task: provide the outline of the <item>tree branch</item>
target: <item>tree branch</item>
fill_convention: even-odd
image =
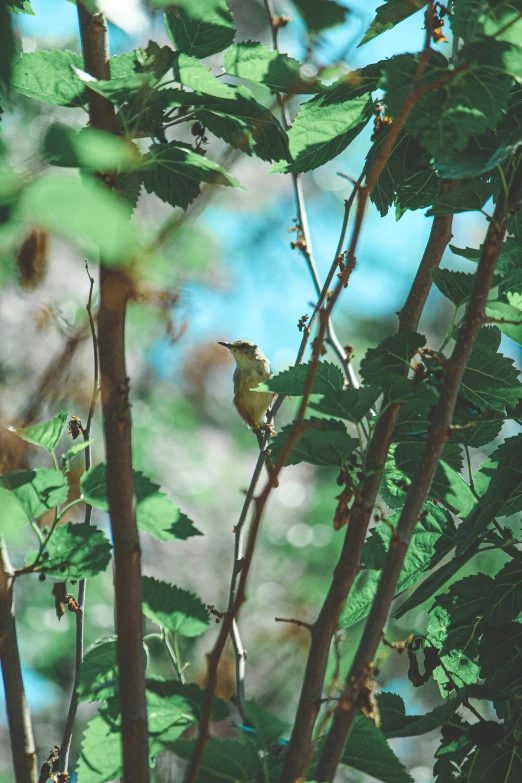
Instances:
[[[127,302],[132,290],[132,282],[124,272],[103,266],[103,258],[100,267],[100,298],[98,327],[101,397],[107,466],[106,475],[109,512],[114,549],[117,656],[119,671],[119,694],[122,722],[123,769],[125,783],[149,783],[148,735],[145,696],[145,665],[142,623],[141,549],[135,514],[129,388],[125,359],[125,322]],[[78,11],[85,70],[98,79],[110,79],[107,45],[107,30],[102,14],[92,14],[79,2]],[[115,111],[112,104],[102,96],[89,90],[89,113],[91,127],[116,133]],[[104,182],[110,187],[115,183],[112,177]]]
[[[341,758],[345,742],[365,689],[365,673],[376,654],[410,540],[420,515],[444,447],[450,434],[452,419],[461,382],[469,356],[479,330],[483,323],[485,306],[506,232],[509,216],[516,203],[522,183],[522,161],[520,157],[513,166],[511,183],[507,196],[501,191],[497,200],[493,219],[489,224],[465,317],[452,354],[445,366],[444,377],[439,398],[428,433],[424,450],[415,476],[410,487],[384,566],[374,601],[356,655],[346,682],[341,709],[337,710],[315,773],[320,781],[332,781]]]
[[[5,691],[6,708],[9,728],[15,778],[16,783],[36,783],[38,776],[37,759],[30,713],[24,690],[16,630],[13,586],[14,577],[3,536],[0,536],[0,658]]]
[[[75,663],[75,672],[68,713],[59,755],[59,771],[67,771],[69,764],[69,756],[73,732],[78,706],[78,697],[77,690],[84,651],[84,612],[86,592],[86,579],[79,581],[78,592],[78,609],[75,614],[76,618]],[[94,373],[92,393],[86,426],[81,430],[85,442],[89,442],[92,421],[94,414],[98,395],[99,381],[98,343],[92,309],[92,297],[94,285],[94,281],[89,272],[88,262],[86,262],[86,269],[90,285],[86,308],[91,332],[94,358]],[[85,472],[91,467],[91,448],[88,444],[84,450]],[[92,517],[92,508],[91,504],[86,504],[84,523],[90,525]]]

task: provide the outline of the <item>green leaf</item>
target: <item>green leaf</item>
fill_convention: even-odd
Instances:
[[[358,423],[369,413],[372,407],[381,393],[380,389],[375,386],[366,386],[356,389],[346,388],[341,391],[331,391],[325,394],[319,402],[310,402],[310,407],[324,414],[349,420],[353,423]]]
[[[460,150],[465,148],[470,138],[496,126],[507,109],[511,91],[511,77],[494,67],[471,62],[469,68],[451,74],[444,87],[425,96],[416,102],[409,113],[405,123],[405,130],[412,135],[438,160],[443,159],[455,149]],[[396,117],[410,91],[417,71],[419,55],[404,54],[395,56],[385,64],[384,75],[380,85],[387,92],[384,99],[389,116]],[[433,52],[420,85],[425,86],[448,76],[448,63],[440,53]]]
[[[436,470],[430,489],[430,495],[441,502],[459,516],[464,516],[470,513],[476,503],[476,499],[468,485],[459,473],[448,461],[450,457],[449,447],[457,447],[457,444],[448,444]],[[402,442],[398,444],[395,456],[397,467],[412,479],[415,475],[424,449],[424,443],[418,442]]]
[[[81,55],[65,50],[55,50],[39,51],[21,54],[13,60],[13,71],[11,84],[14,90],[34,99],[61,106],[82,106],[86,101],[85,86],[73,70],[73,66],[79,68],[83,68],[83,59]]]
[[[289,723],[280,719],[277,715],[260,707],[254,699],[243,703],[243,709],[246,717],[266,747],[280,742],[281,738],[287,733],[290,727]]]
[[[401,697],[393,693],[383,692],[376,696],[381,719],[381,730],[385,735],[387,739],[401,737],[420,736],[439,728],[451,718],[462,702],[462,698],[458,696],[447,700],[427,713],[419,715],[406,715],[405,705]]]
[[[73,457],[77,455],[83,451],[94,442],[94,439],[90,439],[88,440],[75,443],[66,453],[62,455],[62,459],[65,464],[69,463]]]
[[[79,701],[99,701],[106,700],[117,693],[117,681],[118,673],[116,651],[116,637],[99,639],[86,651],[81,664],[77,692]]]
[[[455,530],[450,515],[440,507],[427,503],[416,527],[401,572],[396,591],[396,597],[414,584],[439,563],[454,546],[454,538]],[[347,628],[366,617],[373,602],[392,535],[389,525],[396,526],[401,512],[398,511],[372,531],[364,545],[362,553],[362,562],[365,568],[357,578],[347,603],[341,615],[340,628]]]
[[[401,211],[421,209],[430,206],[436,198],[439,188],[439,179],[431,164],[431,157],[412,136],[401,133],[370,197],[382,216],[386,215],[394,201]],[[365,172],[369,174],[388,136],[387,131],[380,133],[368,153],[365,164]]]
[[[264,392],[270,391],[287,396],[301,396],[304,392],[306,380],[310,367],[310,363],[295,365],[277,374],[264,383],[257,386],[255,390]],[[344,387],[344,377],[340,368],[331,362],[321,361],[318,365],[313,387],[311,394],[327,394],[333,391],[341,391]]]
[[[413,779],[389,746],[383,733],[371,720],[359,712],[355,717],[341,761],[342,764],[371,776],[384,783],[412,783]]]
[[[150,0],[151,7],[161,7],[176,6],[183,9],[187,14],[190,19],[197,20],[205,19],[209,14],[218,12],[223,5],[220,0]]]
[[[350,83],[344,83],[328,92],[321,94],[302,104],[301,109],[288,132],[288,138],[291,162],[277,164],[271,171],[277,173],[301,173],[315,169],[338,156],[356,137],[361,132],[372,116],[373,104],[365,90],[352,87]]]
[[[185,209],[200,192],[200,182],[238,187],[242,187],[237,181],[216,163],[185,147],[179,146],[174,142],[167,144],[153,144],[143,161],[143,183],[148,193],[154,193],[162,200],[174,206],[179,206]]]
[[[517,0],[499,0],[499,2],[481,2],[477,0],[459,0],[454,7],[450,18],[453,32],[466,41],[488,37],[494,37],[498,40],[505,40],[520,44],[520,37],[522,33],[522,20],[519,15],[521,10]]]
[[[55,448],[62,434],[68,415],[68,411],[62,411],[57,416],[50,420],[41,424],[23,428],[8,428],[24,440],[32,444],[40,446],[50,451]]]
[[[201,764],[202,773],[210,773],[213,781],[228,781],[235,783],[251,783],[259,778],[260,771],[260,762],[257,749],[252,743],[246,744],[233,739],[215,737],[211,737],[206,744]],[[182,758],[187,760],[191,758],[196,740],[185,739],[166,746]]]
[[[287,55],[255,41],[245,41],[230,47],[224,54],[223,66],[226,73],[230,75],[263,85],[275,92],[294,94],[303,93],[316,93],[321,87],[316,78],[306,81],[301,76],[301,65],[299,61]]]
[[[522,563],[517,560],[512,560],[505,565],[495,577],[493,585],[486,601],[486,619],[492,625],[500,625],[514,620],[522,610]]]
[[[136,515],[138,528],[162,541],[173,540],[185,540],[191,536],[202,535],[189,519],[174,504],[165,493],[159,492],[159,487],[140,471],[133,471],[136,500]],[[86,502],[104,511],[109,511],[106,489],[106,463],[100,463],[84,473],[81,478],[80,487]]]
[[[479,448],[488,445],[498,437],[503,425],[503,419],[496,420],[488,420],[472,422],[461,422],[464,424],[473,423],[473,425],[467,429],[457,430],[453,430],[451,436],[451,440],[467,446],[470,448]],[[460,425],[461,423],[456,416],[453,423]]]
[[[66,477],[59,471],[42,468],[38,468],[34,470],[22,470],[4,474],[0,478],[0,513],[1,527],[13,524],[24,524],[34,517],[39,517],[47,511],[60,505],[66,501],[68,493],[68,485]]]
[[[509,742],[497,744],[491,747],[477,748],[468,758],[463,768],[466,783],[518,783],[522,778],[522,754],[517,746]]]
[[[315,465],[341,467],[345,464],[358,444],[358,440],[348,435],[344,424],[339,421],[312,417],[303,421],[304,432],[300,437],[286,461],[285,465],[295,465],[304,461]],[[293,430],[294,425],[290,424],[282,428],[271,443],[271,449],[272,459],[277,461],[283,450],[289,437]]]
[[[30,0],[8,0],[7,4],[11,12],[11,13],[18,14],[35,15],[31,5]]]
[[[473,349],[464,374],[459,394],[480,410],[493,410],[504,413],[506,406],[514,407],[522,396],[522,385],[518,379],[519,372],[513,365],[513,361],[499,353],[484,349],[476,344]]]
[[[56,529],[49,540],[47,547],[49,558],[41,560],[35,570],[44,573],[48,574],[61,581],[84,579],[92,577],[105,570],[111,558],[112,546],[102,531],[93,526],[86,523],[69,523]]]
[[[328,28],[344,23],[349,10],[348,8],[333,0],[292,0],[293,4],[303,19],[308,29],[311,33],[316,33]]]
[[[522,434],[505,440],[503,444],[491,455],[490,459],[498,463],[496,469],[484,495],[480,499],[476,506],[460,526],[457,533],[458,548],[457,553],[462,554],[484,533],[495,517],[499,515],[512,498],[518,495],[522,479]]]
[[[79,132],[68,126],[56,122],[49,126],[43,139],[42,150],[50,163],[60,166],[82,167],[102,172],[134,169],[140,165],[141,157],[137,151],[135,146],[112,134],[91,128],[84,128]]]
[[[522,647],[522,624],[515,622],[501,626],[496,626],[490,629],[486,627],[480,643],[480,654],[481,676],[489,687],[500,692],[504,691],[508,692],[513,685],[520,682],[522,661],[521,651]]]
[[[121,737],[120,728],[104,717],[104,713],[100,711],[88,724],[84,732],[82,743],[82,748],[78,766],[78,775],[82,783],[105,783],[121,777],[123,771]]]
[[[498,186],[497,182],[489,180],[486,181],[477,179],[465,179],[459,187],[445,194],[438,195],[434,202],[432,207],[427,211],[427,216],[438,216],[464,212],[467,211],[481,211],[483,207],[486,203],[497,190]]]
[[[106,80],[97,80],[88,73],[76,67],[75,72],[79,79],[85,84],[87,88],[106,98],[114,104],[119,105],[129,102],[137,97],[140,93],[149,94],[153,79],[152,73],[134,73],[128,76]]]
[[[145,576],[143,580],[143,611],[145,615],[159,625],[173,632],[188,637],[199,636],[207,630],[209,618],[207,609],[196,595],[168,583]]]
[[[465,303],[470,297],[475,280],[475,274],[445,269],[436,268],[431,270],[431,278],[436,286],[442,294],[458,307]]]
[[[92,250],[93,245],[98,248],[104,262],[109,264],[122,263],[137,251],[129,225],[129,209],[123,202],[101,185],[92,180],[82,180],[65,175],[49,174],[36,179],[27,186],[21,198],[20,207],[22,217],[64,237],[83,249]]]
[[[176,52],[173,67],[173,71],[174,79],[182,85],[204,94],[227,99],[234,99],[236,94],[234,87],[230,86],[216,78],[196,57],[192,57],[181,52]]]
[[[382,5],[377,8],[375,17],[359,45],[361,46],[383,33],[386,32],[402,21],[418,11],[427,4],[427,0],[387,0],[385,5]]]
[[[401,407],[395,431],[395,438],[398,440],[408,437],[415,437],[427,432],[430,425],[430,418],[431,412],[438,399],[438,394],[432,387],[421,385],[415,389],[415,393],[409,396],[406,400],[405,404]]]
[[[0,3],[0,84],[7,92],[11,81],[12,69],[12,61],[16,52],[16,47],[12,20],[9,5],[5,2]]]
[[[457,685],[474,683],[480,677],[480,668],[478,664],[478,644],[482,631],[482,625],[487,597],[493,585],[492,578],[483,574],[463,578],[452,585],[447,593],[437,596],[434,606],[430,610],[430,617],[428,625],[428,639],[438,650],[444,667],[455,678]],[[450,681],[443,667],[439,665],[434,672],[434,677],[442,687]]]
[[[493,318],[498,322],[499,329],[508,337],[518,344],[522,345],[522,311],[520,307],[502,302],[492,302],[486,306],[486,317]],[[512,323],[501,323],[502,320],[514,322]]]
[[[208,96],[195,107],[195,114],[204,127],[216,136],[249,155],[253,155],[267,161],[289,160],[288,139],[280,124],[270,110],[255,100],[247,88],[241,85],[235,88],[235,99],[227,99]]]
[[[458,557],[454,557],[448,562],[431,573],[397,609],[393,612],[392,616],[397,619],[401,617],[407,612],[421,605],[430,598],[451,579],[455,576],[458,572],[476,553],[475,549],[470,549],[465,555]]]
[[[413,357],[421,347],[426,346],[426,339],[423,335],[409,331],[403,331],[382,341],[378,347],[368,350],[361,363],[360,372],[367,384],[374,384],[382,388],[387,389],[396,382],[397,378],[403,376]]]
[[[165,25],[170,38],[176,49],[185,54],[201,59],[222,51],[232,44],[236,32],[232,15],[228,9],[224,0],[220,0],[215,11],[208,12],[200,19],[196,19],[188,13],[186,9],[180,7],[167,10],[165,17]]]

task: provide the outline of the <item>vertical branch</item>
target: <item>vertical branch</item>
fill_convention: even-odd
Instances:
[[[73,732],[78,706],[78,697],[77,690],[84,651],[84,612],[86,593],[86,579],[79,581],[78,594],[78,609],[76,613],[75,666],[74,679],[67,718],[59,754],[59,771],[67,771],[69,764],[69,756]],[[92,312],[92,297],[94,285],[94,281],[89,272],[88,262],[86,262],[86,269],[90,285],[86,309],[88,316],[93,348],[94,360],[94,373],[92,393],[86,426],[81,430],[85,442],[89,442],[92,421],[94,414],[98,395],[99,379],[98,344],[95,324]],[[86,472],[91,466],[91,448],[88,444],[84,450],[85,468]],[[86,504],[84,523],[90,525],[92,517],[92,508],[91,504]]]
[[[302,242],[299,247],[310,273],[317,297],[320,297],[322,289],[319,275],[313,251],[301,179],[298,173],[292,173],[292,178],[297,215],[297,225],[300,230]],[[358,388],[358,380],[350,361],[337,336],[331,320],[329,320],[326,335],[326,341],[334,351],[342,365],[347,381],[352,388]],[[274,12],[272,0],[263,0],[270,25],[273,49],[278,50],[278,41],[279,21]],[[284,128],[287,132],[291,125],[285,103],[280,93],[275,93],[281,113]],[[348,201],[349,206],[345,211],[345,230],[339,242],[336,255],[340,254],[343,248],[348,216],[356,191],[355,187],[352,195]],[[335,266],[331,276],[325,285],[328,290],[335,270]]]
[[[6,708],[9,728],[15,778],[16,783],[36,783],[38,775],[36,753],[30,713],[24,690],[16,630],[13,586],[14,577],[3,536],[0,536],[0,658],[5,691]]]
[[[369,668],[379,645],[406,553],[444,447],[450,434],[453,415],[460,386],[467,362],[477,335],[485,317],[485,306],[506,232],[509,215],[515,204],[522,184],[522,161],[520,157],[512,170],[511,186],[507,195],[502,191],[498,197],[493,217],[489,224],[464,321],[451,356],[446,365],[440,395],[428,433],[424,450],[415,476],[410,487],[383,569],[374,601],[357,652],[347,679],[344,693],[322,752],[315,774],[320,781],[332,781],[340,761],[347,736],[358,708],[363,702],[367,686]]]
[[[127,302],[132,290],[132,281],[123,271],[105,268],[102,258],[100,266],[100,301],[98,319],[98,334],[102,408],[107,468],[106,472],[109,512],[114,549],[117,650],[119,673],[119,694],[122,722],[123,767],[125,783],[149,783],[147,718],[145,698],[145,665],[142,620],[141,550],[136,522],[132,454],[129,388],[125,358],[125,323]],[[85,70],[97,78],[110,79],[107,43],[107,30],[102,13],[91,14],[80,2],[78,10]],[[90,90],[89,95],[90,126],[114,133],[116,126],[114,107],[108,100]]]

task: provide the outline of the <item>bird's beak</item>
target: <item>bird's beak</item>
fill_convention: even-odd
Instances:
[[[218,341],[218,344],[223,346],[227,348],[230,348],[230,343],[226,342]]]

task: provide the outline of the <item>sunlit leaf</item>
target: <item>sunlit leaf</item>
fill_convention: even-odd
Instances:
[[[199,636],[207,630],[209,618],[207,609],[198,597],[194,594],[170,584],[145,576],[143,580],[143,611],[145,615],[159,625],[183,636],[192,637]]]
[[[24,440],[32,444],[40,446],[50,451],[55,448],[62,434],[68,415],[67,411],[63,411],[52,419],[41,424],[23,428],[12,428],[15,433]]]

